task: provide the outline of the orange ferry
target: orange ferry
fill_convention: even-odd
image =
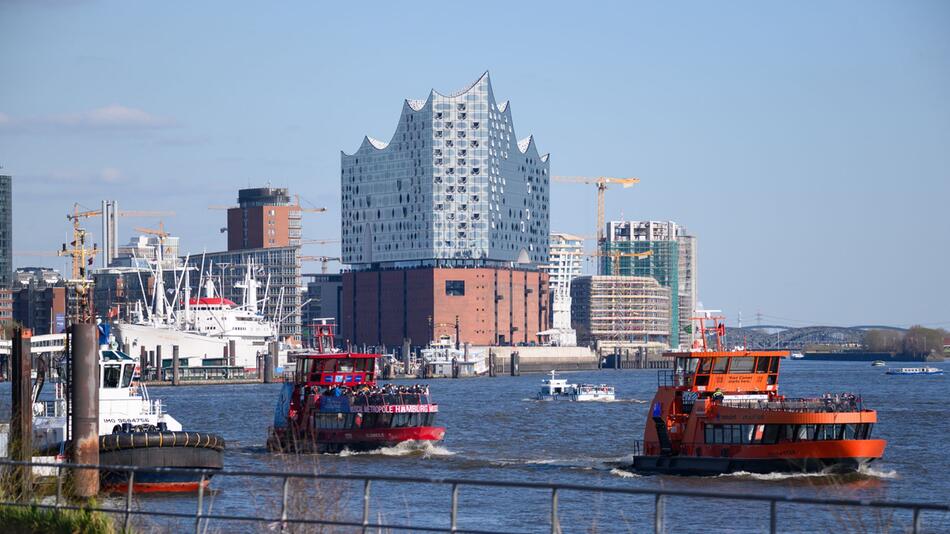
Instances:
[[[642,442],[637,444],[632,467],[635,471],[687,475],[714,475],[741,471],[755,473],[788,472],[849,472],[882,457],[887,441],[871,438],[872,429],[877,420],[876,411],[864,407],[861,398],[851,394],[826,394],[818,398],[789,398],[778,393],[779,362],[790,352],[774,350],[723,350],[722,343],[726,328],[720,317],[711,317],[697,317],[701,334],[692,351],[667,353],[674,361],[674,369],[659,372],[657,391],[651,404]],[[706,345],[709,332],[716,335],[715,349]],[[713,320],[714,327],[706,328],[706,320]]]

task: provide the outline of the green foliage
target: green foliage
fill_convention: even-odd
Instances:
[[[102,513],[85,510],[59,510],[43,509],[31,506],[1,506],[0,511],[0,525],[5,533],[17,534],[38,533],[65,534],[112,534],[117,532],[109,518]]]
[[[948,333],[941,329],[933,329],[920,326],[913,326],[903,334],[897,331],[883,330],[870,330],[865,334],[864,345],[866,349],[872,352],[882,352],[901,353],[909,355],[922,355],[929,354],[933,351],[943,353],[943,339]]]

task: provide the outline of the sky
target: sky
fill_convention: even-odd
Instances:
[[[660,2],[577,3],[453,2],[119,2],[71,0],[0,0],[0,173],[14,175],[14,251],[14,264],[66,267],[64,259],[34,254],[58,249],[68,236],[67,214],[75,203],[95,210],[102,199],[117,199],[122,210],[170,210],[165,229],[182,238],[182,253],[225,249],[225,214],[207,206],[235,204],[238,188],[267,185],[289,187],[305,205],[327,207],[327,213],[304,215],[304,238],[331,239],[340,237],[340,152],[354,153],[365,134],[388,141],[406,98],[424,99],[432,88],[444,93],[462,89],[488,69],[498,101],[510,99],[517,137],[533,134],[541,152],[550,152],[552,175],[639,177],[638,186],[607,191],[607,218],[675,220],[698,237],[698,290],[704,307],[724,310],[730,322],[800,325],[921,324],[950,328],[950,23],[950,3],[944,1]],[[595,189],[584,184],[552,185],[551,230],[593,236],[596,217]],[[125,218],[120,222],[120,240],[125,243],[137,226],[156,226],[156,218]],[[339,245],[305,246],[305,254],[338,256]]]

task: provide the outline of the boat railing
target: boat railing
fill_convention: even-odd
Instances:
[[[34,416],[43,417],[61,417],[66,416],[66,410],[65,401],[61,399],[56,399],[52,400],[39,400],[33,403]]]
[[[383,393],[372,393],[354,394],[349,395],[352,406],[373,406],[396,405],[425,405],[432,404],[430,395],[425,393],[399,393],[395,394]]]
[[[863,400],[859,395],[842,395],[817,398],[787,398],[779,400],[729,400],[728,397],[721,403],[725,406],[740,408],[790,412],[853,412],[865,410]]]

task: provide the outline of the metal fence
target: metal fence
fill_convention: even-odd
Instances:
[[[53,502],[0,501],[0,506],[19,506],[58,510],[90,510],[121,516],[125,531],[129,531],[133,515],[194,520],[195,534],[200,534],[209,520],[230,521],[278,525],[282,533],[292,525],[314,525],[356,528],[367,534],[372,530],[434,532],[478,534],[498,534],[513,532],[468,529],[458,527],[459,491],[464,487],[507,488],[546,492],[550,498],[550,533],[562,534],[558,508],[560,494],[566,491],[593,494],[612,494],[654,497],[653,529],[656,534],[665,532],[665,502],[668,497],[755,502],[769,505],[769,533],[778,533],[777,513],[779,505],[789,504],[877,509],[903,510],[911,513],[910,533],[922,533],[922,513],[927,512],[950,513],[950,504],[847,499],[814,498],[779,495],[720,493],[700,491],[630,488],[566,484],[467,479],[329,474],[298,472],[222,470],[173,468],[151,468],[127,466],[105,466],[81,464],[24,462],[0,460],[0,466],[29,466],[57,474],[56,494]],[[371,521],[370,498],[373,482],[405,484],[422,484],[445,487],[451,494],[451,507],[447,512],[449,527],[394,524]],[[362,520],[354,521],[291,517],[288,505],[290,482],[295,479],[362,482]],[[205,482],[211,477],[263,477],[282,481],[280,516],[222,514],[205,511]],[[134,479],[137,473],[189,473],[200,477],[195,513],[137,510],[133,508]],[[129,481],[123,507],[82,506],[68,502],[63,490],[63,474],[70,469],[104,469],[126,473]]]

